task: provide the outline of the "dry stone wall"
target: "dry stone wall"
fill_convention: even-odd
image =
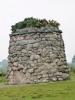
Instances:
[[[10,34],[9,54],[8,59],[9,64],[8,75],[7,74],[9,84],[13,84],[28,83],[37,83],[41,82],[56,81],[58,80],[59,81],[67,79],[69,76],[69,68],[68,70],[66,59],[64,47],[64,43],[62,38],[62,34],[61,30],[57,29],[52,29],[47,27],[43,27],[41,28],[31,28],[17,29],[15,33]]]

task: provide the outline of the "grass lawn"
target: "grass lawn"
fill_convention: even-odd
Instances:
[[[71,75],[71,79],[66,81],[56,82],[52,83],[48,83],[32,84],[21,85],[7,86],[7,85],[4,87],[3,88],[1,84],[0,89],[0,100],[75,100],[75,75],[73,72]]]

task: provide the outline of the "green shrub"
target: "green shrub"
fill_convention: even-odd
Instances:
[[[4,73],[0,73],[0,78],[2,76],[6,76],[6,74]]]
[[[17,24],[10,26],[12,27],[12,31],[13,33],[16,32],[16,29],[22,29],[28,27],[35,27],[39,28],[48,26],[49,27],[57,27],[58,28],[60,24],[56,21],[52,20],[47,21],[46,19],[38,19],[31,17],[30,18],[26,18],[22,21],[18,23],[15,23]]]
[[[4,72],[0,72],[0,83],[2,83],[6,82],[6,74]]]

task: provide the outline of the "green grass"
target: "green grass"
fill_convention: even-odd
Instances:
[[[19,85],[11,86],[1,87],[0,85],[0,100],[75,100],[75,75],[73,72],[71,75],[71,79],[66,81],[57,82],[51,83],[47,83],[33,84]]]

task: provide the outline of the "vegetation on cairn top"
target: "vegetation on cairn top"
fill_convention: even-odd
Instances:
[[[16,24],[11,26],[12,27],[12,31],[13,33],[16,32],[16,29],[22,29],[28,27],[34,27],[39,28],[48,26],[49,27],[54,27],[59,28],[59,24],[60,25],[57,21],[52,20],[48,20],[48,21],[45,19],[38,19],[31,17],[30,18],[26,18],[22,21],[17,23]]]

